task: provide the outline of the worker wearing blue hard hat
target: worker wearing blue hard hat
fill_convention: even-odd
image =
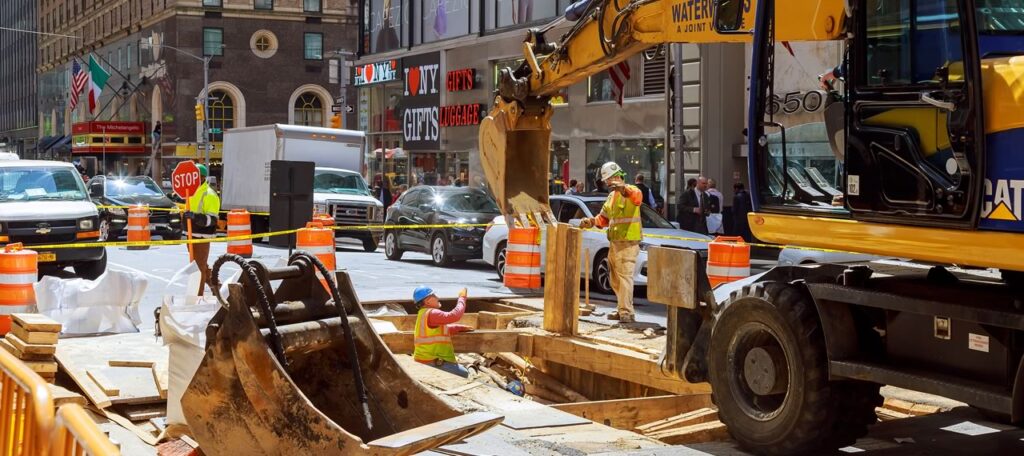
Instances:
[[[466,301],[468,293],[464,287],[460,292],[458,301],[453,310],[447,312],[442,310],[440,301],[432,288],[420,286],[413,292],[413,299],[418,309],[414,337],[414,359],[418,362],[431,365],[445,371],[467,378],[469,374],[467,369],[458,364],[451,337],[456,334],[474,330],[468,326],[456,324],[465,313]]]

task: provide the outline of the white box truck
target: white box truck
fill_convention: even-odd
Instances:
[[[267,213],[270,209],[270,173],[272,160],[306,161],[315,163],[314,192],[314,208],[333,216],[337,226],[361,226],[382,224],[384,215],[383,205],[372,196],[365,180],[360,173],[365,152],[366,139],[364,132],[347,130],[277,124],[227,130],[224,134],[222,210],[245,209],[251,212]],[[336,230],[336,236],[361,240],[365,251],[376,251],[383,230],[366,230]],[[265,216],[252,216],[252,229],[254,233],[266,232],[269,227],[269,218]]]

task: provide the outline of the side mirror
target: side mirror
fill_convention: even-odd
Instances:
[[[100,198],[103,196],[102,187],[94,186],[93,186],[89,188],[89,194],[91,198]]]
[[[742,32],[744,24],[743,17],[745,0],[716,0],[713,21],[716,32],[723,34]]]

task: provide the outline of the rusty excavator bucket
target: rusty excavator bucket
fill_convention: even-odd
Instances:
[[[286,267],[272,269],[228,254],[215,263],[213,278],[223,263],[231,261],[243,266],[242,284],[230,284],[228,301],[208,325],[206,354],[182,399],[182,407],[192,434],[206,455],[283,455],[412,454],[454,443],[491,428],[502,421],[502,416],[486,413],[461,414],[421,386],[403,370],[367,320],[346,272],[331,273],[313,256],[300,252],[293,256]],[[328,287],[322,285],[317,275],[328,277]],[[281,281],[276,289],[271,288],[272,281]],[[210,284],[218,289],[216,278]]]
[[[529,226],[528,219],[537,224],[554,221],[548,203],[551,126],[550,119],[553,111],[548,97],[535,97],[519,96],[511,99],[498,94],[493,110],[482,121],[479,134],[481,161],[489,187],[504,215],[512,220],[518,220],[525,226]],[[513,79],[510,69],[503,69],[499,78],[504,82]]]

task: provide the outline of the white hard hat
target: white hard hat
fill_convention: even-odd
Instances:
[[[603,181],[615,176],[619,174],[624,174],[621,168],[617,163],[613,162],[607,162],[601,167],[600,172],[600,179]]]

